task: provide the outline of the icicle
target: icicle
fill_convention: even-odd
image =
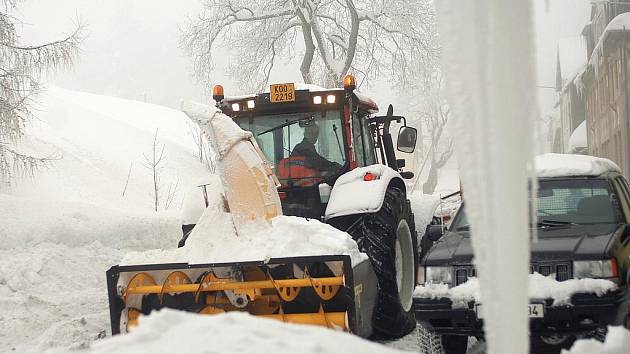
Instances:
[[[454,0],[436,0],[443,51],[443,61],[451,107],[456,126],[455,139],[463,187],[466,192],[466,207],[471,226],[473,250],[481,287],[482,309],[489,354],[505,353],[524,354],[529,352],[528,321],[525,309],[528,303],[527,288],[529,253],[528,181],[533,172],[533,123],[536,111],[533,53],[533,35],[531,1],[482,0],[473,2]],[[535,193],[535,185],[530,192]]]

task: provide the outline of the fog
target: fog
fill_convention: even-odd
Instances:
[[[226,88],[227,93],[242,94],[241,90],[224,74],[222,69],[229,58],[225,51],[217,52],[217,70],[209,83],[199,83],[191,74],[191,61],[178,46],[179,36],[178,27],[186,22],[187,16],[194,16],[200,9],[200,0],[167,1],[163,0],[65,0],[61,1],[25,0],[20,6],[18,16],[25,22],[20,29],[23,35],[23,42],[32,43],[55,39],[73,30],[77,20],[86,25],[86,37],[82,45],[80,55],[73,69],[60,72],[50,77],[50,83],[65,88],[150,102],[177,108],[181,98],[204,101],[208,99],[208,88],[215,83],[222,83]],[[557,43],[559,38],[578,35],[589,19],[590,5],[589,0],[534,0],[538,73],[539,86],[553,86],[555,82],[555,67]],[[391,101],[401,103],[395,92],[391,90],[386,79],[375,80],[373,86],[361,90],[372,95],[381,106]],[[301,79],[296,64],[293,69],[283,65],[272,74],[272,81],[297,81]],[[557,98],[553,90],[538,87],[538,95],[541,113],[549,110]]]

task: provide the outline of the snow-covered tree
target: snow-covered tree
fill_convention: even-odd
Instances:
[[[212,72],[217,49],[223,47],[231,53],[228,69],[244,88],[257,91],[266,86],[273,67],[283,65],[295,58],[302,59],[299,68],[304,82],[335,86],[346,73],[351,72],[360,78],[359,84],[365,83],[381,74],[388,74],[394,82],[404,85],[417,76],[417,70],[428,68],[437,55],[435,20],[432,2],[428,0],[265,0],[258,1],[241,0],[203,0],[203,11],[182,30],[181,46],[193,57],[195,72],[201,80],[207,80]]]
[[[422,183],[422,189],[425,194],[432,194],[437,186],[439,170],[444,167],[454,153],[453,140],[447,130],[451,113],[450,108],[442,93],[444,80],[440,70],[436,68],[425,80],[419,80],[411,89],[409,110],[414,118],[410,124],[420,128],[423,135],[422,144],[416,151],[414,155],[414,165],[418,170],[416,184]],[[428,171],[425,176],[424,171]]]
[[[19,151],[17,144],[24,133],[24,127],[31,117],[30,107],[33,102],[34,96],[39,92],[42,75],[51,70],[70,66],[76,54],[81,37],[82,26],[78,25],[73,33],[57,40],[42,44],[22,44],[15,26],[21,22],[12,14],[20,0],[2,0],[0,11],[0,184],[10,184],[15,174],[32,173],[34,169],[48,161],[48,157],[34,157]]]

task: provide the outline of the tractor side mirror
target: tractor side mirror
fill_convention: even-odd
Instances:
[[[399,131],[397,142],[397,149],[402,152],[408,153],[412,153],[415,149],[417,138],[417,131],[415,128],[407,126],[402,126]]]
[[[436,241],[440,239],[443,236],[444,232],[444,225],[438,224],[440,225],[429,225],[427,232],[427,237],[432,241]]]

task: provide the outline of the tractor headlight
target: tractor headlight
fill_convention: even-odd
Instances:
[[[322,102],[322,96],[314,96],[313,99],[313,103],[317,105],[321,104]]]
[[[616,261],[614,258],[609,260],[583,261],[573,261],[573,277],[578,279],[583,278],[617,278],[619,274]]]
[[[239,111],[240,111],[240,105],[237,103],[233,103],[232,106],[232,111],[236,112]]]
[[[328,95],[327,98],[327,103],[332,104],[334,104],[336,100],[336,96],[334,95]]]
[[[426,276],[425,277],[425,283],[439,283],[452,284],[452,267],[434,266],[426,266],[425,269]]]

